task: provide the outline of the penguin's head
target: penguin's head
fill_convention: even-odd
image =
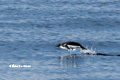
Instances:
[[[62,45],[60,44],[56,44],[56,47],[60,47]]]

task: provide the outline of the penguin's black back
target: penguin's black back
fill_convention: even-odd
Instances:
[[[66,42],[62,43],[62,45],[66,44],[67,45],[79,46],[83,49],[87,49],[85,48],[80,44],[79,43],[70,41],[71,42]]]

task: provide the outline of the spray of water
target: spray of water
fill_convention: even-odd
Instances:
[[[87,46],[87,48],[83,50],[81,49],[80,48],[80,53],[88,54],[93,55],[97,54],[96,53],[95,50],[97,50],[92,48],[92,46],[90,50]],[[70,51],[70,53],[77,50],[75,49],[77,48],[74,48],[67,51]]]
[[[88,49],[88,48],[84,50],[80,50],[80,52],[87,54],[95,55],[96,54],[95,50],[93,50],[92,46],[91,49]]]

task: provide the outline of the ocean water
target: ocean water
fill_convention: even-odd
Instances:
[[[0,0],[0,74],[0,80],[120,80],[120,56],[110,56],[88,55],[82,55],[78,50],[71,52],[55,47],[56,44],[68,41],[73,41],[78,42],[88,49],[98,52],[107,54],[118,55],[120,54],[120,0]],[[8,66],[13,64],[18,65],[31,65],[31,67],[22,67],[18,68],[10,67]]]

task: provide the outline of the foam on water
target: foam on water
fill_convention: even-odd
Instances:
[[[87,49],[89,48],[82,50],[81,48],[80,51],[81,55],[82,53],[85,54],[95,55],[96,54],[95,50],[93,50],[92,46],[91,49]],[[79,49],[74,48],[67,51],[69,51],[72,55],[72,51],[73,52],[77,54]]]
[[[85,53],[92,55],[96,54],[96,53],[92,48],[91,46],[91,49],[84,50],[80,50],[80,52],[84,53],[87,54]]]
[[[81,52],[86,54],[87,53],[92,55],[96,54],[96,52],[92,50],[88,50],[90,49],[86,50],[81,50]]]

